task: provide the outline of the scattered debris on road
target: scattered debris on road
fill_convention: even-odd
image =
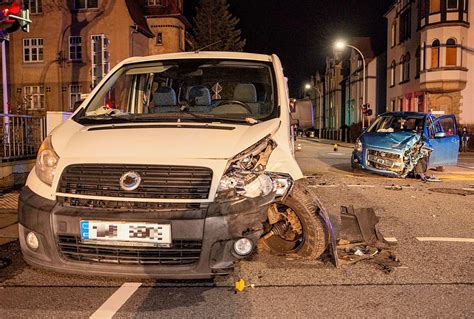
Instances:
[[[393,184],[389,186],[385,186],[385,189],[390,190],[394,190],[399,191],[403,190],[403,187],[399,185],[397,185]]]
[[[337,248],[337,265],[342,266],[356,263],[365,260],[372,262],[380,269],[386,273],[390,273],[397,267],[402,265],[392,251],[396,244],[386,241],[375,225],[380,221],[372,208],[367,208],[355,209],[351,206],[349,207],[341,207],[341,231],[339,237]]]

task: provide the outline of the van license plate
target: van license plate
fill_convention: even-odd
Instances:
[[[116,222],[94,221],[84,220],[80,221],[81,237],[84,242],[91,241],[98,243],[102,242],[106,244],[113,242],[126,242],[135,243],[168,245],[172,243],[171,234],[171,224],[135,223]]]

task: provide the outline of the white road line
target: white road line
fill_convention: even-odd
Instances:
[[[135,292],[143,283],[124,283],[108,300],[104,302],[101,306],[95,313],[91,315],[90,319],[107,318],[111,318],[125,303]]]
[[[384,239],[388,242],[397,242],[397,239],[394,237],[384,237]]]
[[[438,242],[459,242],[470,243],[474,243],[474,238],[459,238],[439,237],[417,237],[415,238],[419,241],[425,242],[429,241]]]
[[[371,188],[375,188],[375,186],[373,185],[346,185],[349,187],[364,187]]]

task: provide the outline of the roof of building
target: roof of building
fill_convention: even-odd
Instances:
[[[147,22],[143,9],[143,7],[138,1],[134,0],[126,0],[126,4],[131,17],[136,25],[139,32],[150,38],[154,37],[154,35],[150,29]]]

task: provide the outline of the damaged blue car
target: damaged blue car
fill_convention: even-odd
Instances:
[[[395,112],[381,114],[361,135],[356,141],[351,160],[353,168],[362,168],[383,175],[406,178],[410,173],[419,174],[424,174],[428,168],[433,167],[437,168],[452,165],[456,165],[458,160],[459,142],[456,119],[454,115],[444,115],[438,117],[432,114],[409,112]]]

